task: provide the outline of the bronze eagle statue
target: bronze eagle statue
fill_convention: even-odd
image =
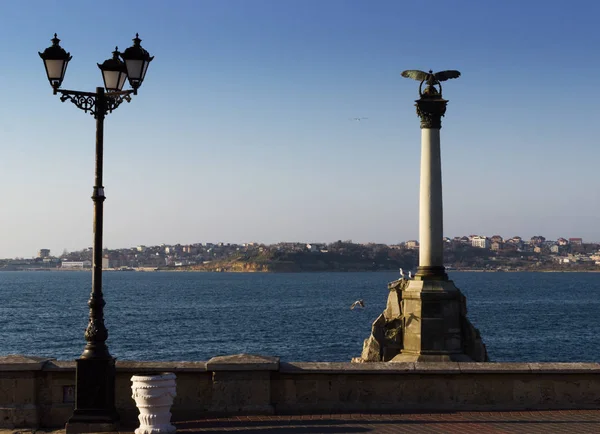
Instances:
[[[441,94],[441,86],[440,82],[460,77],[460,72],[456,70],[449,70],[441,71],[434,73],[431,69],[428,73],[420,70],[406,70],[401,73],[401,75],[406,78],[410,78],[422,82],[419,90],[421,95],[426,94],[438,94],[437,90],[433,86],[437,84],[440,86],[440,90],[439,94]],[[420,92],[424,82],[428,85],[424,92]]]

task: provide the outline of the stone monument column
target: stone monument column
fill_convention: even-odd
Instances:
[[[437,73],[418,71],[403,71],[402,76],[420,80],[420,98],[416,102],[417,114],[420,118],[421,134],[420,198],[419,219],[419,264],[415,278],[405,283],[400,295],[400,307],[403,324],[402,331],[402,349],[391,361],[487,361],[487,353],[477,331],[466,318],[466,300],[460,291],[448,277],[443,266],[443,220],[440,139],[441,119],[446,111],[447,100],[442,99],[441,81],[461,76],[458,71],[442,71]]]
[[[354,363],[377,362],[437,362],[448,361],[481,362],[488,361],[487,351],[478,331],[466,317],[466,299],[446,274],[443,264],[443,222],[440,141],[441,118],[445,115],[447,101],[442,98],[442,88],[440,82],[461,76],[458,71],[425,72],[416,70],[403,71],[402,76],[420,81],[420,99],[416,101],[417,113],[421,122],[421,159],[419,225],[420,248],[419,253],[419,265],[414,279],[401,278],[388,284],[389,293],[386,308],[373,324],[371,336],[365,340],[361,356],[353,359]]]
[[[421,278],[447,279],[443,265],[443,219],[440,141],[441,118],[445,113],[447,101],[441,98],[433,86],[428,93],[423,93],[421,98],[417,102],[417,112],[421,119],[421,152],[420,185],[419,232],[419,266],[416,277]]]

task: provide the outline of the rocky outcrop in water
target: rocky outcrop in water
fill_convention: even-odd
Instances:
[[[373,322],[371,334],[364,342],[361,356],[352,359],[352,363],[379,362],[389,362],[403,350],[403,342],[405,319],[402,308],[402,293],[408,287],[410,280],[402,278],[388,284],[389,293],[386,307],[383,313]],[[484,362],[489,360],[486,349],[479,332],[470,322],[466,316],[466,298],[460,293],[461,312],[460,313],[461,335],[463,346],[463,352],[474,361]]]

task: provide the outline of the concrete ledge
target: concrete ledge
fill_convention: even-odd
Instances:
[[[9,355],[0,357],[0,372],[5,371],[40,371],[48,361],[56,360],[55,359],[43,357],[19,355]]]
[[[574,373],[585,374],[600,373],[600,363],[529,363],[532,373],[542,374],[547,373],[574,374]]]
[[[528,374],[532,373],[531,365],[528,363],[500,363],[484,362],[459,362],[458,364],[461,373],[470,374],[501,374],[505,373],[516,374]]]
[[[207,372],[207,362],[150,362],[128,361],[117,361],[116,367],[119,372],[140,372],[151,373],[167,371],[168,372]]]
[[[279,357],[275,357],[245,354],[237,354],[239,355],[219,356],[211,358],[206,364],[206,369],[210,371],[275,371],[279,369]]]
[[[379,375],[383,374],[406,373],[415,371],[415,363],[390,363],[384,362],[362,363],[326,362],[281,362],[279,372],[287,374],[317,374],[321,373],[325,374],[375,374]]]
[[[179,421],[211,415],[270,414],[302,414],[366,412],[443,411],[510,411],[587,409],[600,407],[600,363],[544,363],[382,362],[376,363],[280,362],[278,357],[241,354],[215,357],[207,362],[153,362],[117,361],[116,406],[124,424],[136,425],[138,412],[131,397],[131,374],[174,372],[177,376],[177,394],[172,408],[173,420]],[[75,382],[75,362],[59,361],[49,358],[13,355],[0,358],[0,428],[62,427],[72,414]]]
[[[65,361],[49,360],[44,364],[43,369],[45,371],[71,371],[75,372],[76,366],[75,361]]]
[[[460,367],[459,362],[415,362],[415,373],[440,374],[457,374],[461,371]]]
[[[600,363],[518,363],[508,362],[504,363],[488,362],[484,363],[474,362],[386,362],[360,363],[327,362],[280,362],[279,372],[289,374],[317,374],[321,373],[334,374],[388,374],[409,373],[418,374],[422,373],[431,374],[456,374],[460,373],[471,374],[508,374],[577,373],[600,373]]]
[[[116,365],[118,372],[140,372],[153,373],[166,371],[171,372],[207,372],[206,362],[153,362],[131,361],[117,361]],[[76,365],[74,361],[67,361],[47,360],[42,366],[40,370],[47,371],[75,371]],[[0,371],[3,371],[2,366],[0,363]]]

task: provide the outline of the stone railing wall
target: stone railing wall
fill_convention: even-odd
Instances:
[[[600,363],[401,363],[280,363],[278,358],[246,355],[214,357],[207,362],[117,362],[116,405],[124,426],[136,426],[137,410],[131,395],[131,375],[174,371],[177,377],[177,394],[172,410],[174,421],[197,419],[209,415],[254,414],[284,414],[391,411],[395,412],[460,410],[467,411],[569,409],[587,409],[600,407]],[[32,427],[62,427],[73,412],[75,375],[75,363],[25,356],[0,357],[0,428]]]

